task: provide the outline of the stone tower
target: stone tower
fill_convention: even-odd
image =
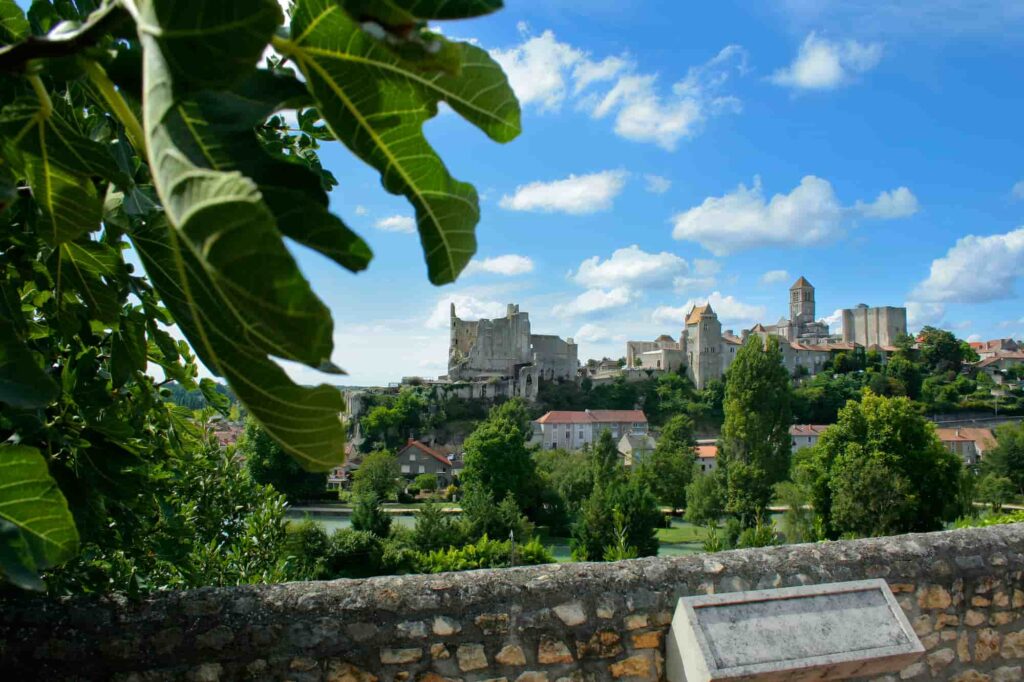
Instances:
[[[682,339],[690,377],[698,389],[703,388],[709,380],[722,378],[722,334],[721,323],[709,303],[702,306],[695,306],[687,315],[685,328]]]
[[[815,322],[815,312],[814,287],[802,275],[790,288],[790,324],[799,328],[805,325]]]

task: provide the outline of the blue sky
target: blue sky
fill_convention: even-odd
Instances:
[[[624,340],[679,334],[686,307],[709,298],[729,329],[776,320],[786,313],[788,286],[802,274],[816,286],[819,318],[855,304],[910,306],[911,327],[938,323],[966,337],[1024,336],[1024,309],[1017,292],[1024,269],[1024,164],[1022,160],[1024,6],[1009,2],[944,3],[789,2],[767,10],[768,3],[632,3],[562,0],[540,3],[511,0],[505,10],[485,19],[442,25],[445,34],[475,40],[503,62],[523,103],[523,134],[509,145],[496,145],[449,111],[428,124],[427,133],[455,176],[475,183],[483,198],[477,264],[454,285],[438,288],[428,284],[417,235],[404,231],[413,213],[403,200],[384,193],[375,174],[332,145],[321,156],[341,181],[331,206],[369,241],[377,256],[367,272],[354,276],[298,248],[299,262],[335,315],[336,361],[350,372],[346,384],[380,384],[408,375],[436,376],[447,369],[447,303],[454,299],[462,317],[499,315],[508,301],[530,312],[534,331],[577,338],[581,358],[623,355]],[[316,373],[298,368],[294,376],[311,381]]]
[[[462,318],[501,315],[509,301],[530,312],[534,331],[576,338],[582,358],[623,355],[625,340],[679,334],[687,307],[710,298],[728,330],[776,320],[787,312],[787,287],[802,274],[816,286],[819,318],[856,304],[909,306],[912,328],[936,323],[966,338],[1024,337],[1024,307],[1017,293],[1024,270],[1024,70],[1024,4],[1016,0],[889,2],[806,0],[754,3],[614,2],[610,0],[508,0],[506,9],[486,18],[440,25],[445,35],[476,41],[504,65],[523,104],[523,134],[508,145],[497,145],[448,110],[427,124],[426,132],[455,177],[475,183],[482,196],[478,257],[454,286],[430,286],[408,203],[383,191],[378,176],[337,144],[325,145],[320,156],[342,183],[331,195],[331,208],[366,238],[377,254],[368,271],[355,276],[304,248],[292,245],[301,267],[334,314],[335,362],[350,372],[341,383],[369,385],[446,372],[448,303],[454,300]],[[305,367],[287,366],[297,380],[339,382]]]

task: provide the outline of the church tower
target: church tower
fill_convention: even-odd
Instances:
[[[800,328],[815,321],[814,287],[802,276],[790,287],[790,324]]]

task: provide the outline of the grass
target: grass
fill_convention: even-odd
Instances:
[[[688,523],[681,522],[674,520],[672,528],[663,528],[657,530],[657,536],[660,543],[667,544],[702,542],[704,541],[706,533],[705,529]]]

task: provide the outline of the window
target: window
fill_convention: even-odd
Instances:
[[[404,473],[410,473],[410,466],[408,465],[402,465],[401,468],[401,472]]]
[[[416,457],[414,452],[409,452],[409,456],[408,457],[409,461],[415,461]]]
[[[418,473],[425,473],[425,466],[423,465],[419,465],[418,469]]]

